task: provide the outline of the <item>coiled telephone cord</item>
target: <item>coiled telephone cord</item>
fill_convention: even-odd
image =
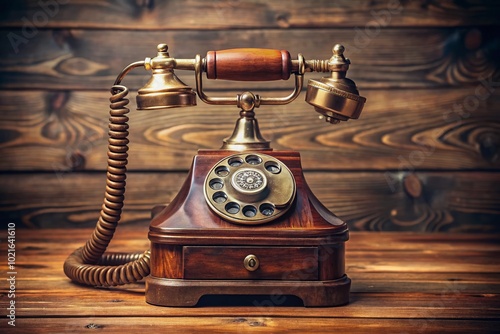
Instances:
[[[126,97],[129,91],[125,86],[115,85],[111,88],[108,149],[108,164],[105,196],[99,218],[91,237],[83,247],[77,249],[67,258],[64,264],[64,272],[72,280],[83,284],[95,286],[110,286],[121,285],[136,282],[150,274],[150,250],[143,253],[105,253],[118,225],[122,211],[124,200],[128,144],[128,119],[126,115],[131,111],[126,106],[130,102]]]

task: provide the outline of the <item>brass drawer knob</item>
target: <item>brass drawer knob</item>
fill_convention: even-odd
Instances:
[[[243,262],[245,269],[247,269],[249,271],[254,271],[258,269],[260,264],[259,260],[255,255],[251,254],[246,256]]]

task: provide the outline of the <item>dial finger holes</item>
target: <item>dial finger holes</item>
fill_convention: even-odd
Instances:
[[[217,178],[213,179],[212,178],[209,182],[209,186],[214,190],[218,190],[222,189],[224,184],[222,180]]]
[[[243,164],[243,160],[239,157],[234,157],[228,160],[228,162],[229,166],[234,167],[238,167],[242,165]]]
[[[226,201],[228,197],[226,196],[228,195],[223,192],[220,191],[213,194],[212,198],[214,201],[215,202],[219,204],[226,202]]]
[[[262,163],[262,159],[259,156],[255,155],[248,155],[245,159],[246,162],[251,165],[257,165],[261,163]]]
[[[216,176],[224,177],[228,175],[229,173],[229,169],[225,166],[220,166],[215,169]]]
[[[267,171],[273,174],[277,174],[280,173],[281,169],[278,163],[273,161],[269,161],[265,163],[265,167]]]
[[[232,214],[236,214],[238,213],[240,209],[240,205],[238,203],[232,202],[228,202],[230,203],[226,204],[225,209],[228,213]]]
[[[227,156],[214,164],[204,179],[203,189],[205,201],[213,212],[227,222],[245,225],[258,225],[270,222],[282,216],[293,206],[296,190],[294,175],[285,164],[276,157],[257,152],[242,152]]]
[[[246,205],[248,206],[243,207],[242,212],[244,216],[249,217],[253,217],[257,214],[257,210],[254,206],[250,205]]]
[[[262,214],[266,216],[270,216],[273,215],[274,211],[275,210],[273,205],[268,203],[265,203],[261,205],[259,209]]]

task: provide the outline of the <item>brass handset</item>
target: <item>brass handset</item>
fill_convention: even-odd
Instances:
[[[297,172],[290,169],[276,157],[264,154],[271,151],[269,142],[262,137],[255,115],[255,109],[263,105],[288,104],[298,97],[303,87],[303,77],[306,72],[329,72],[330,76],[308,82],[306,100],[327,122],[336,123],[359,117],[365,101],[359,94],[353,81],[345,77],[350,63],[343,55],[344,49],[340,44],[333,47],[333,56],[327,60],[305,60],[300,53],[296,59],[292,59],[288,51],[261,49],[237,49],[208,52],[204,59],[198,55],[193,59],[176,59],[169,56],[167,44],[159,44],[156,57],[133,63],[122,70],[111,89],[106,192],[98,221],[91,237],[83,247],[78,249],[68,257],[64,265],[65,274],[74,281],[93,286],[111,286],[135,282],[149,275],[151,270],[151,251],[134,254],[105,252],[120,220],[124,200],[128,144],[128,89],[120,83],[130,71],[140,66],[153,72],[146,85],[137,91],[137,110],[152,110],[196,105],[196,95],[207,104],[234,105],[240,109],[240,115],[232,135],[224,140],[222,148],[227,154],[206,173],[205,196],[213,216],[229,222],[228,227],[222,222],[223,228],[231,230],[232,226],[266,224],[284,215],[295,203]],[[210,97],[203,90],[202,76],[203,72],[210,79],[253,81],[288,80],[291,75],[295,75],[295,87],[289,95],[284,97],[262,97],[247,91],[232,97]],[[191,89],[175,75],[174,70],[187,70],[195,72],[196,90]],[[245,266],[249,272],[258,273],[261,269],[253,254],[251,260],[245,260]],[[227,205],[226,200],[248,210],[232,214]],[[312,202],[318,208],[319,215],[327,216],[313,198]],[[280,191],[270,191],[275,186],[281,185]],[[341,225],[333,218],[327,218],[335,225]],[[240,158],[241,164],[231,165]],[[253,155],[250,151],[259,152]]]

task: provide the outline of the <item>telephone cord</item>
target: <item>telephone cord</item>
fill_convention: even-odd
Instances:
[[[106,189],[103,203],[96,226],[90,238],[83,247],[77,249],[67,258],[64,264],[64,272],[72,280],[83,284],[95,286],[116,286],[136,282],[150,274],[150,251],[148,250],[143,253],[105,253],[120,220],[124,201],[126,169],[128,154],[128,119],[127,115],[130,111],[127,106],[129,101],[126,97],[129,89],[121,85],[115,85],[111,88],[108,151],[108,160]]]

